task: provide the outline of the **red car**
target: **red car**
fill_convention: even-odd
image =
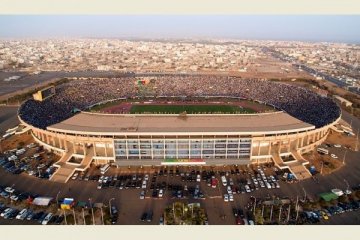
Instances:
[[[212,188],[216,188],[218,183],[218,180],[216,178],[212,178],[211,181],[211,186]]]
[[[245,223],[243,219],[241,217],[237,216],[236,219],[236,224],[239,225],[245,225]]]

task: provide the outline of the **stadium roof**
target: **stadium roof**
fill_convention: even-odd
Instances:
[[[141,134],[146,135],[163,133],[166,134],[176,133],[178,135],[185,135],[190,132],[193,134],[197,133],[200,134],[222,133],[227,134],[230,132],[234,134],[252,134],[257,133],[262,134],[283,133],[310,130],[316,127],[297,119],[284,112],[278,112],[259,114],[242,114],[200,115],[193,115],[189,114],[185,116],[172,115],[122,114],[97,114],[82,112],[74,116],[59,123],[47,127],[48,130],[59,132],[68,133],[104,135],[136,135]]]

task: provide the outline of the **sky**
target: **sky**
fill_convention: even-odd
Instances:
[[[118,15],[112,16],[104,15],[0,15],[0,38],[54,38],[58,37],[83,38],[222,38],[272,40],[316,41],[360,43],[360,15],[298,15],[180,15]]]

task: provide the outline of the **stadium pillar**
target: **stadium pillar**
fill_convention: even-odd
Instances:
[[[64,144],[66,152],[68,151],[68,143],[64,138]]]
[[[57,136],[59,143],[59,148],[63,149],[62,139],[58,136]]]
[[[53,134],[52,137],[53,146],[57,147],[56,142],[55,136]]]
[[[291,152],[291,141],[292,140],[288,139],[288,152]]]
[[[46,134],[44,134],[45,139],[45,143],[48,144],[49,144],[48,139],[48,135]]]
[[[95,142],[93,142],[93,146],[94,156],[97,156],[96,151],[96,146]]]
[[[301,139],[301,147],[303,147],[304,143],[304,135]]]
[[[84,155],[85,157],[87,154],[87,150],[85,146],[85,143],[82,143]]]

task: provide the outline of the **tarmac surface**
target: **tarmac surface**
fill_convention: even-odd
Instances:
[[[18,107],[16,106],[0,106],[0,137],[4,134],[7,129],[12,128],[18,125],[19,123],[19,121],[17,117],[17,113]]]
[[[31,74],[23,72],[8,72],[0,71],[0,96],[29,88],[38,86],[45,83],[50,82],[54,79],[58,78],[71,77],[116,77],[122,74],[110,71],[80,71],[72,72],[60,71],[42,72],[39,74]],[[18,80],[5,81],[3,80],[13,76],[20,76]]]

